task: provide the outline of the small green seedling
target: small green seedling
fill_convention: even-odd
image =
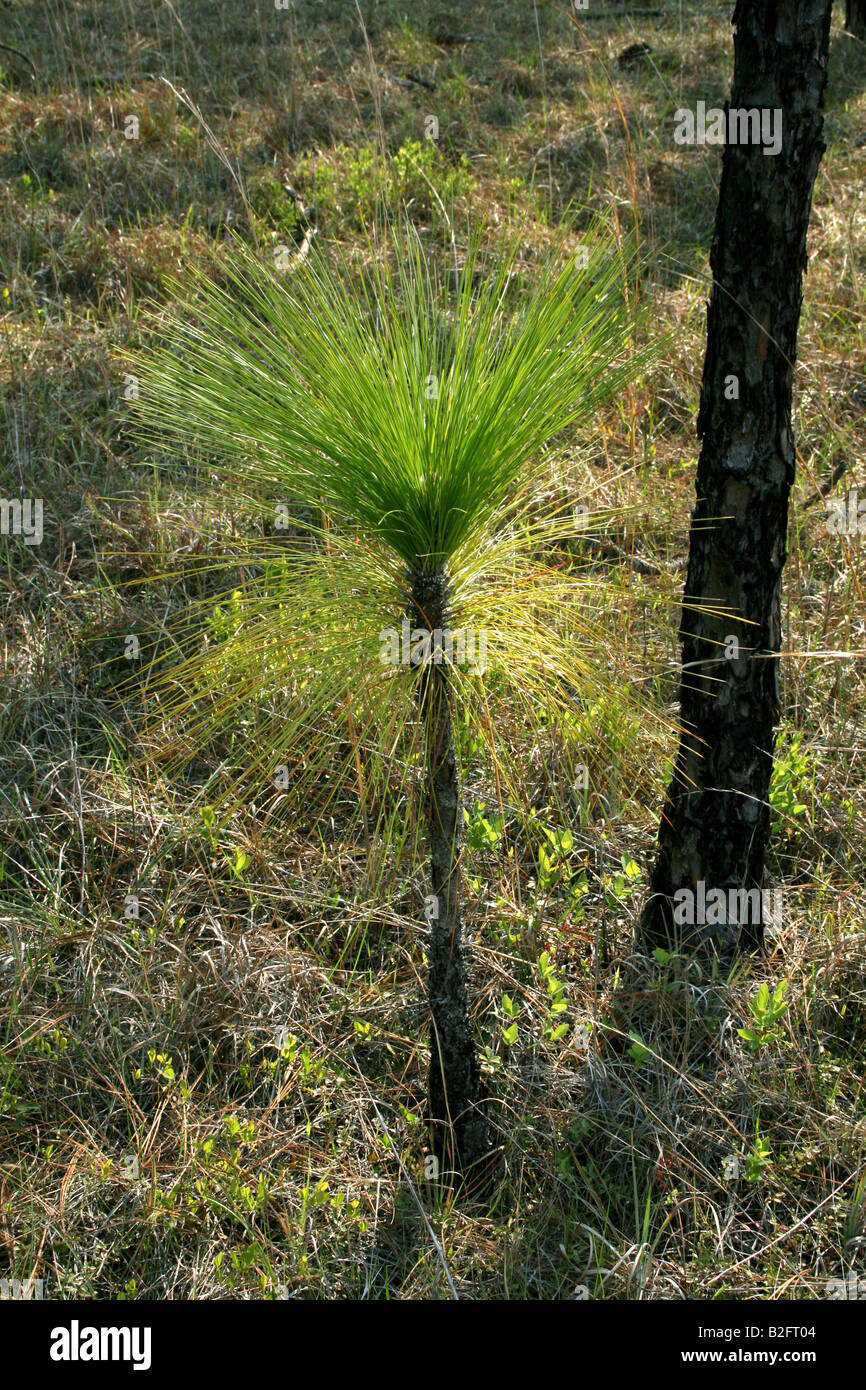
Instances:
[[[750,1004],[755,1027],[737,1030],[739,1036],[745,1040],[751,1052],[755,1052],[765,1045],[778,1040],[780,1036],[780,1031],[777,1025],[788,1006],[784,997],[788,988],[788,981],[781,981],[771,995],[767,983],[762,984]]]
[[[620,861],[622,870],[613,875],[605,874],[602,881],[606,894],[606,900],[608,908],[613,911],[631,898],[641,874],[640,866],[627,854],[622,854]]]
[[[746,1156],[745,1165],[745,1176],[747,1181],[753,1183],[760,1180],[765,1168],[771,1163],[769,1140],[760,1137],[756,1131],[755,1144],[751,1152]]]
[[[251,857],[244,852],[237,846],[235,850],[234,860],[229,859],[229,868],[232,878],[237,880],[241,880],[244,872],[251,862]]]
[[[567,1010],[568,1005],[564,993],[564,985],[556,976],[547,952],[543,952],[539,958],[539,970],[547,988],[549,999],[549,1017],[543,1026],[543,1035],[550,1043],[559,1041],[568,1033],[569,1024],[565,1022],[556,1023],[556,1018]]]
[[[517,1042],[518,1034],[518,1027],[517,1018],[520,1010],[508,994],[504,994],[502,1001],[503,1012],[510,1021],[508,1025],[502,1028],[502,1039],[508,1047],[512,1046]]]
[[[206,832],[211,849],[216,850],[217,844],[215,829],[216,821],[216,812],[212,806],[206,806],[200,809],[200,816]]]
[[[467,808],[463,808],[463,817],[465,829],[465,840],[467,849],[470,853],[485,850],[497,850],[500,844],[504,828],[505,819],[504,815],[496,815],[489,819],[484,816],[484,804],[476,800],[471,815]]]

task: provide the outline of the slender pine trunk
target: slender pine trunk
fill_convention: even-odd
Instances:
[[[432,1150],[443,1168],[483,1182],[486,1177],[491,1153],[489,1125],[485,1110],[485,1096],[468,1002],[459,894],[459,865],[462,836],[459,777],[453,737],[448,666],[430,661],[419,679],[419,703],[426,734],[428,794],[427,816],[431,862],[431,888],[434,900],[428,963],[431,1050],[428,1097]],[[442,571],[412,576],[410,622],[432,634],[445,632],[449,624],[447,576]]]
[[[652,946],[685,945],[703,937],[726,952],[763,945],[763,898],[759,914],[700,920],[675,911],[713,891],[762,890],[764,855],[770,829],[769,793],[775,728],[780,708],[778,662],[781,634],[781,579],[786,556],[788,500],[795,473],[792,390],[813,184],[824,147],[822,132],[831,0],[737,0],[732,109],[759,108],[763,118],[781,112],[781,145],[774,155],[755,144],[728,144],[724,150],[718,208],[710,259],[713,276],[698,427],[701,441],[685,595],[696,607],[684,608],[680,634],[684,646],[680,699],[683,733],[659,833],[658,852],[642,922],[643,938]]]

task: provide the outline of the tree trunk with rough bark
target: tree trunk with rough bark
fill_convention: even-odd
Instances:
[[[443,1169],[465,1176],[470,1189],[483,1186],[490,1174],[491,1146],[485,1094],[469,1010],[459,894],[460,855],[462,835],[459,777],[451,722],[451,699],[447,664],[428,662],[419,678],[419,703],[427,741],[428,785],[428,824],[433,902],[428,967],[428,994],[430,1010],[430,1058],[428,1100],[432,1150]],[[444,572],[412,575],[411,622],[432,635],[432,647],[449,626],[448,580]]]
[[[707,341],[697,431],[701,444],[680,637],[683,645],[680,696],[682,727],[679,750],[662,817],[657,856],[641,926],[648,946],[688,946],[707,939],[723,952],[761,947],[764,933],[764,899],[756,913],[754,891],[763,889],[774,734],[779,712],[780,587],[786,553],[788,500],[795,473],[792,385],[813,185],[824,146],[822,136],[831,0],[738,0],[732,20],[736,28],[731,109],[762,108],[770,131],[771,112],[781,112],[782,138],[778,154],[765,153],[762,144],[726,143],[710,262],[713,281],[707,316]],[[706,910],[707,894],[720,889],[733,911]],[[744,894],[731,899],[730,890],[751,891],[750,910],[741,912]]]

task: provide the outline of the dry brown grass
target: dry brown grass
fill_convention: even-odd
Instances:
[[[637,897],[610,896],[623,853],[647,868],[666,749],[655,733],[619,746],[630,780],[589,742],[593,794],[583,819],[568,789],[555,737],[521,746],[538,823],[574,827],[573,867],[588,873],[582,915],[537,888],[536,842],[507,827],[516,854],[481,853],[469,862],[477,992],[506,1163],[500,1192],[485,1211],[447,1197],[423,1179],[423,882],[410,864],[387,901],[366,885],[364,847],[323,829],[250,808],[209,841],[195,798],[199,787],[133,767],[139,703],[116,707],[126,632],[159,631],[167,612],[203,592],[196,560],[212,546],[185,491],[155,482],[128,437],[115,349],[137,343],[141,297],[167,298],[166,277],[196,257],[217,266],[225,230],[248,216],[239,189],[160,74],[187,90],[240,171],[262,243],[302,237],[291,185],[324,234],[353,246],[382,172],[357,160],[363,145],[397,154],[433,111],[442,131],[429,169],[435,184],[455,182],[458,211],[503,220],[530,207],[527,256],[571,198],[640,228],[649,282],[676,344],[589,440],[564,441],[550,475],[576,492],[601,479],[604,501],[637,503],[640,519],[615,537],[606,660],[624,683],[645,680],[661,710],[676,694],[676,596],[687,542],[718,154],[673,146],[672,111],[680,102],[723,102],[732,66],[726,6],[664,5],[663,19],[589,18],[577,34],[562,8],[539,4],[543,73],[531,8],[509,4],[472,11],[470,44],[435,0],[417,5],[405,25],[391,3],[365,5],[369,51],[351,5],[330,21],[300,2],[293,15],[199,4],[135,7],[133,23],[105,4],[11,5],[10,42],[30,54],[38,73],[0,51],[0,222],[4,496],[43,496],[47,531],[39,548],[2,539],[3,674],[0,678],[0,973],[4,1026],[0,1047],[0,1274],[44,1276],[49,1297],[445,1297],[570,1298],[581,1285],[595,1298],[822,1298],[828,1278],[864,1268],[864,797],[863,662],[799,654],[865,648],[862,541],[828,536],[812,493],[834,473],[863,491],[864,55],[834,29],[825,157],[816,187],[796,389],[799,471],[786,573],[783,741],[803,740],[780,784],[808,808],[775,824],[770,871],[786,891],[786,920],[767,957],[717,979],[707,964],[645,960],[632,949]],[[762,979],[788,981],[789,1009],[775,1039],[753,1056],[737,1034]],[[548,946],[567,994],[570,1036],[552,1044],[538,956]],[[439,217],[425,183],[409,179],[406,191],[423,226]],[[743,1174],[758,1135],[770,1143],[770,1162],[754,1182]],[[623,70],[616,56],[637,38],[651,43],[651,60]],[[517,1043],[502,1042],[504,993],[519,1006]],[[252,857],[241,881],[226,866],[237,846]],[[495,802],[479,771],[468,797]],[[126,116],[139,116],[140,141],[123,140]],[[123,919],[128,894],[139,897],[139,921]],[[167,561],[177,565],[176,585],[157,580]]]

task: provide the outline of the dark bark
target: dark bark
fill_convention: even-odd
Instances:
[[[861,39],[866,39],[866,0],[846,0],[845,11],[845,27],[847,32]]]
[[[769,791],[774,733],[779,711],[780,586],[786,554],[788,498],[796,469],[791,412],[793,376],[813,185],[821,154],[831,0],[739,0],[732,19],[736,28],[731,108],[782,109],[782,140],[779,154],[764,154],[761,144],[726,144],[710,263],[714,275],[707,317],[707,340],[697,432],[702,442],[690,536],[690,555],[680,633],[683,649],[680,745],[660,827],[658,852],[641,926],[648,946],[693,945],[702,937],[724,951],[762,946],[764,921],[693,927],[675,922],[672,899],[677,890],[723,889],[762,889],[769,824]],[[729,637],[739,642],[739,657],[725,656]],[[713,605],[718,612],[697,612],[685,604]]]
[[[460,854],[462,835],[459,776],[453,739],[448,665],[429,662],[419,677],[419,702],[427,739],[428,803],[427,811],[431,865],[431,887],[437,911],[433,914],[428,959],[428,988],[431,1050],[428,1100],[432,1150],[445,1170],[465,1175],[471,1188],[481,1187],[490,1175],[491,1143],[483,1087],[468,1000],[460,904]],[[414,627],[441,633],[449,627],[448,580],[443,573],[412,575],[410,619]]]

